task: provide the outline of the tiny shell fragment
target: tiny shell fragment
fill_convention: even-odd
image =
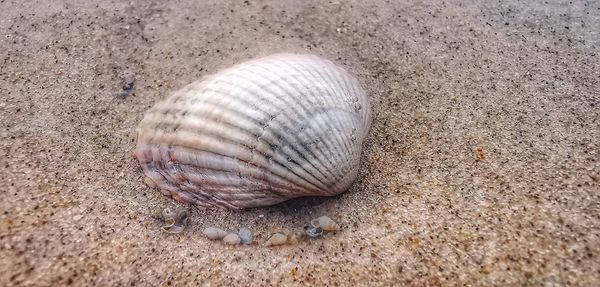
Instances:
[[[203,234],[212,240],[219,240],[224,238],[228,233],[225,231],[221,229],[213,227],[209,227],[205,229],[204,228]]]
[[[336,222],[332,220],[332,219],[326,216],[321,216],[321,217],[311,220],[311,225],[314,227],[319,227],[323,229],[321,230],[328,231],[335,231],[339,230],[339,227]]]
[[[314,238],[322,236],[323,233],[323,229],[320,227],[311,227],[306,230],[306,235],[307,235],[312,238]]]
[[[287,241],[287,236],[284,234],[280,232],[273,234],[267,242],[266,241],[266,246],[276,246],[285,244]]]
[[[233,245],[237,245],[240,244],[241,240],[239,236],[238,235],[234,233],[231,233],[229,234],[223,238],[223,241],[227,244]]]
[[[163,231],[173,234],[181,233],[187,225],[188,221],[188,214],[187,210],[183,208],[179,209],[175,212],[168,208],[166,208],[162,211],[161,216],[164,223],[162,227]]]

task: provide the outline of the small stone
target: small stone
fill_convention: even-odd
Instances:
[[[213,227],[209,227],[205,229],[204,228],[203,234],[212,240],[219,240],[224,238],[228,233],[225,231],[221,229]]]
[[[123,84],[123,90],[129,90],[133,89],[135,80],[135,73],[132,72],[134,71],[127,70],[122,72],[121,77]]]
[[[122,77],[123,84],[121,90],[118,95],[119,97],[124,98],[128,97],[132,92],[134,88],[135,78],[135,74],[134,74],[130,71],[124,71]]]
[[[227,244],[233,245],[237,245],[240,244],[241,240],[239,236],[238,235],[234,233],[231,233],[229,234],[223,238],[223,241]]]
[[[238,231],[238,236],[240,237],[242,245],[243,244],[248,244],[252,243],[253,239],[253,237],[252,233],[249,229],[245,228],[240,228]]]

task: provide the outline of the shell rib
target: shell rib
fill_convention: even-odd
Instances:
[[[359,83],[343,69],[324,59],[310,55],[279,54],[240,64],[185,87],[149,110],[139,125],[137,144],[134,154],[146,175],[146,183],[179,200],[207,207],[245,208],[272,205],[292,198],[306,196],[333,196],[346,190],[356,178],[363,142],[367,135],[370,124],[370,103]]]

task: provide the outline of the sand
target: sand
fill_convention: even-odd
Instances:
[[[499,285],[592,286],[600,283],[600,1],[229,1],[0,1],[0,286],[159,286],[204,285],[211,286],[310,285],[323,286],[448,285]],[[142,184],[142,173],[129,154],[135,144],[135,129],[145,110],[185,84],[241,61],[278,52],[313,53],[340,63],[358,77],[372,99],[374,118],[359,177],[349,192],[333,198],[297,200],[272,207],[243,211],[191,210],[191,225],[180,235],[165,234],[153,215],[166,207],[176,208],[179,204]],[[229,246],[203,238],[202,228],[214,225],[232,230],[242,226],[253,230],[259,243],[278,230],[304,226],[312,217],[328,215],[341,223],[342,231],[292,246],[269,248],[256,244],[249,246]],[[127,82],[135,84],[130,95],[118,95]]]

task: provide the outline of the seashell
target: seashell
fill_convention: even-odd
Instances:
[[[322,236],[323,232],[323,229],[320,227],[310,227],[312,228],[307,228],[305,232],[308,237],[314,238]]]
[[[240,228],[238,231],[238,236],[240,237],[242,245],[243,244],[248,244],[252,243],[253,239],[253,237],[252,233],[249,229],[245,228]]]
[[[212,240],[218,240],[222,239],[229,234],[225,231],[221,229],[212,227],[209,227],[203,230],[203,234]]]
[[[239,236],[238,235],[234,233],[231,233],[229,234],[223,238],[223,241],[227,244],[233,245],[237,245],[240,244],[241,240]]]
[[[165,224],[162,227],[163,231],[175,234],[180,233],[184,230],[188,223],[188,213],[186,209],[179,209],[175,212],[168,208],[166,208],[162,211],[161,216]]]
[[[286,244],[288,238],[286,234],[279,232],[274,234],[273,234],[266,243],[265,245],[268,246],[277,246],[281,245]]]
[[[143,181],[178,200],[204,207],[213,206],[236,209],[271,205],[293,198],[305,196],[332,196],[347,190],[357,176],[363,142],[367,136],[371,120],[370,102],[357,80],[340,67],[327,60],[311,55],[279,54],[240,64],[187,86],[157,104],[146,113],[138,128],[137,145],[133,155],[139,162],[146,177]]]
[[[339,227],[335,221],[326,216],[321,216],[321,217],[311,220],[311,225],[314,227],[319,227],[323,229],[325,231],[335,231],[339,230]]]

